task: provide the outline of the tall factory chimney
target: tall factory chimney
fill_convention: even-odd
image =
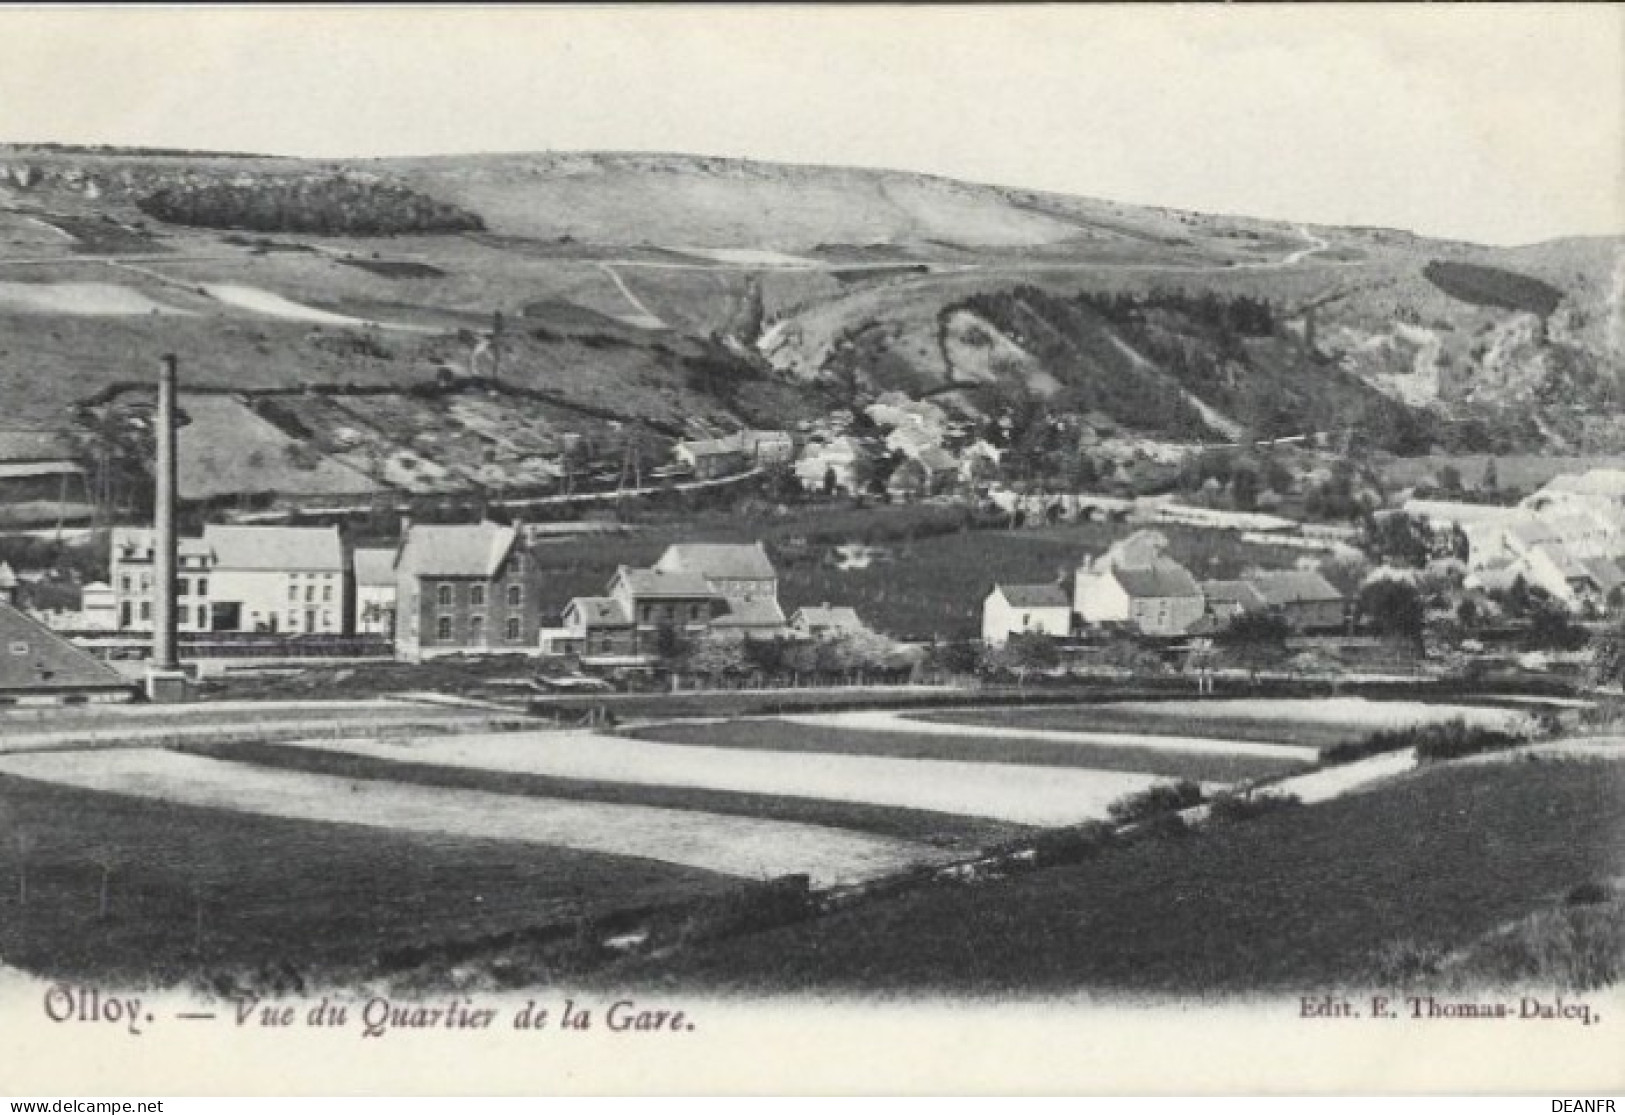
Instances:
[[[180,668],[177,652],[178,616],[176,602],[177,576],[177,360],[172,354],[162,357],[155,436],[156,446],[155,481],[153,654],[147,678],[147,697],[156,703],[184,699],[186,677]]]

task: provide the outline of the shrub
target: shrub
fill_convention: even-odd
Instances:
[[[1372,732],[1362,740],[1337,744],[1322,752],[1322,761],[1329,764],[1343,763],[1415,747],[1418,758],[1426,760],[1445,760],[1514,747],[1526,742],[1523,736],[1480,726],[1470,726],[1460,718],[1448,722]]]
[[[1209,816],[1217,822],[1226,823],[1247,821],[1266,814],[1301,806],[1301,799],[1295,795],[1265,791],[1257,794],[1239,794],[1227,792],[1216,795],[1211,802]]]
[[[810,892],[810,878],[806,875],[787,875],[762,882],[751,884],[697,904],[675,930],[677,941],[683,944],[761,931],[798,922],[811,916],[815,911]]]
[[[1417,757],[1424,760],[1446,760],[1514,747],[1525,741],[1519,736],[1493,729],[1467,726],[1463,721],[1455,720],[1444,724],[1430,725],[1420,731],[1416,746]]]
[[[1047,867],[1087,860],[1106,848],[1113,841],[1113,831],[1111,826],[1101,822],[1089,822],[1079,825],[1042,832],[1033,843],[1037,866]]]
[[[1201,803],[1203,794],[1198,783],[1188,779],[1173,783],[1160,783],[1112,802],[1108,807],[1109,816],[1118,826],[1151,820],[1163,814],[1172,814]]]

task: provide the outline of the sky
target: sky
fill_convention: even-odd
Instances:
[[[66,8],[0,7],[0,140],[151,145],[328,157],[546,150],[665,151],[810,163],[887,167],[1147,204],[1334,224],[1380,225],[1495,244],[1625,231],[1625,6],[1475,5],[787,7],[711,6]]]

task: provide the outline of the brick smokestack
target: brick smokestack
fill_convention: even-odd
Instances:
[[[176,606],[177,572],[177,448],[176,419],[177,391],[177,361],[174,355],[164,355],[160,372],[156,429],[155,513],[154,530],[156,545],[155,557],[153,669],[172,673],[178,669],[177,642],[178,620]]]

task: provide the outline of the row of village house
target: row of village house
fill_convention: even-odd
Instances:
[[[486,522],[460,525],[407,524],[396,548],[346,548],[336,527],[210,526],[179,544],[177,598],[180,631],[392,636],[399,656],[415,660],[440,654],[495,650],[604,658],[648,657],[675,634],[758,637],[862,629],[857,616],[848,608],[807,608],[788,618],[780,605],[777,573],[762,544],[674,544],[649,568],[620,567],[600,594],[553,601],[522,526]],[[983,604],[983,638],[995,644],[1022,630],[1067,635],[1077,624],[1125,624],[1148,636],[1174,637],[1203,632],[1246,612],[1276,611],[1300,631],[1337,630],[1345,621],[1345,598],[1318,573],[1299,571],[1256,573],[1237,580],[1201,582],[1164,555],[1114,551],[1080,568],[1069,590],[1059,585],[997,585]],[[114,532],[110,586],[87,586],[82,627],[133,632],[152,630],[154,541],[150,529],[122,528]]]
[[[1106,555],[1079,568],[1070,587],[1058,583],[994,586],[983,604],[982,639],[990,645],[1002,645],[1016,634],[1033,633],[1065,638],[1083,626],[1115,625],[1156,639],[1213,634],[1242,614],[1276,614],[1294,631],[1309,633],[1341,631],[1347,620],[1347,601],[1341,592],[1317,572],[1296,570],[1250,573],[1239,579],[1200,582],[1179,563],[1161,556],[1138,558]]]
[[[336,527],[207,526],[199,537],[179,540],[177,568],[177,613],[180,632],[391,636],[398,657],[414,661],[446,654],[507,652],[611,659],[650,657],[672,636],[821,636],[863,628],[851,608],[808,607],[787,618],[778,601],[778,576],[761,544],[676,544],[649,568],[620,567],[601,596],[572,598],[558,611],[522,526],[486,522],[460,525],[407,524],[398,547],[347,549]],[[76,628],[139,633],[151,631],[154,613],[154,539],[149,528],[118,528],[112,537],[111,584],[87,586]],[[560,614],[559,626],[546,626],[548,617]]]

